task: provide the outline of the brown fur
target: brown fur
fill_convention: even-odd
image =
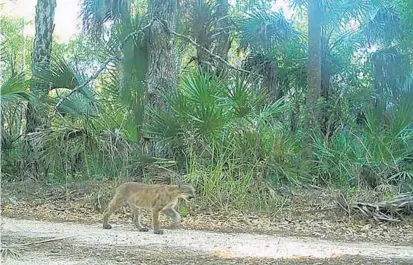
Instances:
[[[155,185],[133,182],[129,182],[121,185],[117,188],[115,194],[104,213],[103,220],[103,228],[108,230],[112,228],[108,221],[111,214],[117,210],[125,201],[131,209],[133,216],[133,223],[138,230],[146,233],[149,229],[141,225],[139,217],[139,208],[143,208],[152,209],[152,222],[155,234],[163,234],[163,232],[159,226],[159,215],[161,211],[173,219],[173,227],[180,227],[181,218],[179,214],[175,209],[179,198],[185,199],[186,200],[195,198],[195,193],[194,188],[190,185]]]

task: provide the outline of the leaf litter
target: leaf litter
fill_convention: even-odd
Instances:
[[[195,204],[185,206],[183,225],[188,229],[221,232],[261,234],[283,236],[298,236],[303,239],[307,238],[328,239],[341,242],[380,242],[395,245],[413,245],[413,228],[411,220],[395,223],[376,222],[368,219],[355,216],[348,216],[336,210],[332,210],[333,195],[300,192],[300,196],[289,197],[284,209],[279,210],[276,214],[245,212],[229,208],[210,208]],[[18,188],[2,185],[2,215],[7,217],[90,224],[101,223],[101,212],[110,198],[111,190],[116,184],[110,183],[107,190],[100,190],[96,191],[96,187],[103,186],[102,182],[91,185],[71,186],[67,189],[57,188],[53,185],[37,188],[35,193],[25,192],[23,187]],[[311,259],[311,263],[287,263],[293,261],[310,260],[309,258],[298,255],[283,263],[277,258],[277,264],[343,264],[349,260],[356,264],[360,260],[366,261],[366,258],[345,255],[334,257],[334,263],[325,263],[325,259]],[[132,228],[131,215],[128,208],[124,207],[111,219],[115,223]],[[239,259],[230,252],[223,250],[208,256],[206,260],[223,259],[238,265],[234,260]],[[151,224],[149,211],[143,211],[142,222],[147,225]],[[168,220],[162,216],[163,225],[168,225]],[[381,264],[380,260],[376,260],[373,264]],[[257,261],[250,260],[249,265]],[[99,200],[100,208],[95,202]],[[260,262],[255,264],[263,264],[260,257]],[[159,264],[174,264],[160,262]],[[389,259],[382,259],[384,263]]]

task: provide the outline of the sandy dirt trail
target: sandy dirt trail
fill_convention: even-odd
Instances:
[[[403,260],[409,264],[413,264],[413,246],[396,246],[374,243],[362,243],[329,241],[309,238],[281,237],[270,235],[220,233],[190,230],[165,230],[165,235],[156,235],[151,232],[145,233],[139,232],[130,225],[114,225],[112,230],[103,230],[100,223],[91,225],[70,223],[55,223],[39,221],[14,219],[3,217],[1,225],[1,236],[7,238],[28,238],[34,240],[40,240],[46,238],[69,237],[63,240],[73,246],[91,247],[104,250],[109,247],[113,249],[118,248],[157,250],[162,249],[166,250],[171,248],[189,252],[228,258],[249,258],[292,259],[297,257],[320,258],[331,258],[339,256],[356,256],[370,258],[378,258]],[[52,259],[47,260],[47,256],[38,251],[37,254],[33,254],[30,261],[19,261],[7,259],[1,264],[9,265],[14,264],[18,265],[23,264],[97,264],[90,260],[86,259],[71,261],[67,256],[64,260]],[[125,264],[123,263],[108,263],[100,261],[98,264]]]

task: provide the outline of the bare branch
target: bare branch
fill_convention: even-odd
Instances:
[[[23,247],[33,245],[46,243],[51,242],[58,241],[74,237],[74,235],[70,235],[72,236],[67,236],[56,238],[51,238],[39,241],[31,242],[20,244],[13,244],[6,246],[2,246],[2,248],[6,248]]]
[[[94,80],[107,68],[108,64],[112,62],[117,59],[121,59],[122,57],[121,51],[124,46],[128,40],[135,36],[140,34],[151,26],[155,20],[160,21],[168,32],[173,35],[186,40],[196,47],[201,49],[207,53],[212,57],[218,60],[228,67],[234,70],[253,75],[260,76],[260,74],[237,67],[231,64],[221,57],[213,53],[209,50],[199,44],[194,40],[190,37],[176,32],[169,28],[166,21],[154,18],[145,26],[139,30],[133,32],[126,36],[119,46],[119,54],[107,58],[95,73],[85,81],[81,84],[77,86],[73,89],[66,95],[62,97],[54,107],[54,111],[52,117],[57,113],[58,109],[65,99],[66,99],[87,85]]]
[[[189,42],[194,46],[201,49],[212,57],[218,60],[228,67],[234,70],[245,73],[262,77],[260,74],[253,72],[234,66],[218,55],[215,54],[198,43],[190,37],[176,32],[172,30],[169,28],[167,23],[165,20],[157,19],[158,20],[162,23],[167,31],[177,37],[184,39]]]
[[[85,81],[81,84],[77,86],[73,89],[66,95],[61,98],[56,105],[55,104],[54,111],[52,117],[55,115],[63,101],[69,97],[73,94],[89,84],[90,82],[94,80],[106,69],[108,64],[118,59],[121,59],[123,55],[121,51],[124,46],[128,40],[135,36],[140,34],[150,27],[153,23],[155,19],[152,19],[148,24],[139,30],[133,32],[129,34],[125,37],[121,43],[118,48],[118,52],[119,54],[112,56],[106,59],[96,72]]]
[[[407,193],[403,193],[396,196],[393,199],[376,203],[356,202],[348,205],[349,210],[355,210],[363,215],[367,217],[372,218],[377,221],[400,222],[404,215],[411,215],[413,206],[413,195],[412,191]]]
[[[131,33],[126,37],[124,39],[121,44],[119,48],[119,50],[121,50],[128,40],[133,37],[140,34],[151,26],[155,20],[156,19],[152,19],[148,24],[139,30],[137,31],[135,31]]]
[[[53,116],[55,115],[58,109],[65,99],[69,97],[73,94],[89,84],[89,83],[97,78],[103,70],[105,70],[108,64],[114,60],[120,58],[120,55],[115,55],[117,56],[112,56],[106,59],[104,62],[96,72],[89,78],[84,82],[73,89],[66,95],[61,98],[55,106],[53,114]]]

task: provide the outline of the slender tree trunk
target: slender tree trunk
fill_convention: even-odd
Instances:
[[[311,132],[318,132],[319,128],[319,124],[320,114],[318,101],[321,95],[321,17],[320,0],[308,0],[308,59],[307,82],[308,86],[307,90],[306,107],[307,111],[306,112],[307,116],[305,120],[305,127],[303,139],[304,148],[303,153],[304,158],[309,158],[312,153],[312,147]]]
[[[330,119],[331,111],[329,104],[329,92],[330,80],[329,82],[330,77],[327,69],[325,69],[322,66],[321,90],[321,95],[320,95],[323,101],[323,106],[321,107],[320,118],[320,128],[323,135],[327,140],[330,136],[331,132],[328,127],[329,119]]]
[[[299,107],[299,103],[297,102],[295,102],[293,106],[293,108],[291,112],[290,121],[290,132],[293,134],[295,134],[297,130],[297,126],[299,113],[300,108]]]
[[[331,125],[332,112],[333,110],[330,104],[329,94],[330,90],[330,72],[328,68],[329,62],[328,64],[328,59],[329,47],[328,40],[324,31],[322,32],[321,51],[322,55],[321,56],[321,93],[320,95],[323,101],[323,104],[321,108],[320,119],[320,126],[322,134],[327,141],[329,139],[334,129]]]
[[[159,106],[163,106],[164,104],[160,97],[162,93],[170,93],[176,86],[177,73],[176,66],[176,57],[174,51],[173,41],[174,39],[172,35],[167,32],[161,22],[155,21],[149,30],[148,39],[148,69],[146,78],[149,100],[152,105]],[[177,0],[148,0],[148,11],[149,19],[157,18],[166,21],[170,30],[175,30],[176,25],[177,7]]]
[[[42,102],[47,98],[49,90],[48,85],[37,81],[33,77],[30,89],[30,91],[36,100],[28,103],[26,118],[27,122],[26,129],[28,136],[26,155],[26,172],[37,179],[42,172],[41,171],[38,150],[42,150],[42,143],[36,142],[35,146],[30,139],[30,134],[35,132],[47,126],[47,122],[45,110],[41,106]],[[50,68],[50,63],[52,43],[52,37],[54,26],[54,19],[56,3],[56,0],[38,0],[36,6],[35,29],[34,49],[32,55],[32,61],[31,68],[32,76],[36,77],[41,70],[44,69]]]
[[[200,48],[197,47],[196,49],[197,53],[197,58],[198,66],[199,70],[203,72],[204,73],[210,73],[211,65],[211,59],[210,55]],[[197,42],[205,48],[209,50],[210,50],[210,45],[206,45],[201,42],[197,40]]]
[[[228,52],[230,48],[229,33],[229,22],[228,13],[229,5],[228,0],[216,0],[217,7],[216,8],[216,15],[218,19],[217,28],[223,31],[218,35],[216,44],[215,49],[215,53],[227,61],[228,56]],[[224,74],[225,67],[222,62],[218,62],[217,68],[215,73],[220,76]]]
[[[271,60],[269,60],[263,59],[265,60],[262,73],[263,75],[263,79],[262,84],[263,88],[267,89],[272,101],[274,101],[278,100],[283,96],[281,91],[278,86],[277,81],[277,66],[275,62]]]
[[[211,50],[212,45],[213,41],[209,33],[211,30],[211,19],[214,15],[212,11],[210,2],[206,0],[197,0],[192,2],[191,7],[192,9],[191,16],[191,25],[190,25],[193,36],[197,43],[207,50]],[[201,48],[196,47],[196,60],[198,65],[198,69],[203,73],[207,74],[211,73],[212,59],[210,55]]]

